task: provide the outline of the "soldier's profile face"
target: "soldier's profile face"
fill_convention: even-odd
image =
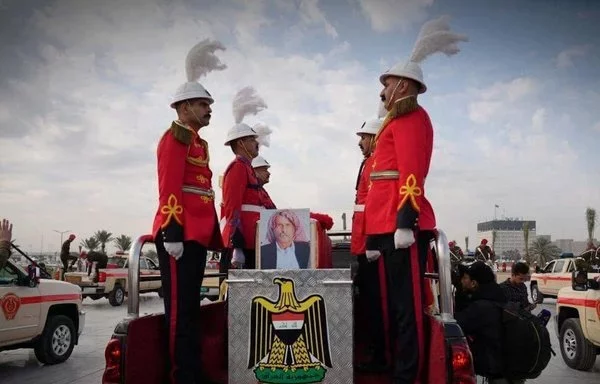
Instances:
[[[257,177],[261,183],[265,184],[269,182],[270,177],[270,173],[268,169],[268,167],[259,167],[254,169]]]
[[[369,155],[371,150],[371,145],[372,137],[373,135],[361,133],[359,136],[360,137],[358,146],[361,150],[362,154],[365,156]]]
[[[274,227],[274,232],[276,240],[280,247],[285,248],[289,247],[292,243],[295,237],[295,228],[292,222],[286,218],[280,215],[275,218]]]

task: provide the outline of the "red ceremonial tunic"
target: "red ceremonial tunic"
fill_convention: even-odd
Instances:
[[[424,182],[429,170],[433,144],[433,128],[427,112],[417,104],[415,98],[406,98],[396,103],[393,110],[389,113],[376,139],[373,164],[370,179],[370,185],[365,207],[366,235],[373,235],[394,233],[396,229],[409,229],[434,230],[436,225],[434,211],[425,196]]]
[[[209,167],[209,155],[207,142],[198,136],[196,131],[177,122],[173,122],[170,129],[165,132],[160,140],[157,150],[157,166],[158,176],[159,206],[155,216],[152,233],[154,237],[162,236],[164,242],[179,242],[193,240],[211,250],[221,250],[223,246],[220,235],[217,216],[214,203],[214,192],[212,188],[212,172]]]
[[[354,255],[358,255],[365,254],[366,248],[366,240],[364,214],[365,203],[367,198],[369,183],[369,178],[372,168],[374,160],[374,156],[372,155],[364,159],[359,172],[356,189],[355,205],[352,220],[351,245],[351,253]]]
[[[240,156],[236,156],[225,172],[223,179],[221,211],[222,229],[222,236],[223,242],[227,248],[236,248],[255,249],[257,221],[260,219],[260,210],[264,208],[261,201],[260,186],[257,178],[249,160]]]
[[[261,204],[265,209],[276,209],[276,207],[265,188],[262,185],[259,189],[259,193]]]

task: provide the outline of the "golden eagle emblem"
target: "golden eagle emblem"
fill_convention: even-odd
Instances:
[[[275,278],[272,283],[279,286],[279,296],[275,303],[264,297],[256,297],[252,300],[251,311],[248,369],[254,368],[255,376],[259,382],[275,384],[317,383],[323,381],[327,369],[332,367],[325,305],[323,297],[319,295],[312,295],[299,302],[295,293],[294,281],[286,278]]]

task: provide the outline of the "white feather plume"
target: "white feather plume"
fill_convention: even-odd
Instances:
[[[273,132],[266,124],[262,123],[258,123],[253,126],[253,130],[257,133],[258,137],[257,138],[257,142],[262,146],[266,147],[270,147],[270,134]]]
[[[226,64],[221,63],[220,59],[215,55],[215,51],[225,49],[221,42],[205,39],[191,48],[186,58],[186,73],[188,82],[197,81],[208,73],[214,70],[223,70],[227,68]]]
[[[458,53],[460,50],[457,43],[462,41],[464,42],[468,41],[467,35],[454,33],[450,29],[448,16],[442,16],[440,18],[428,21],[423,25],[419,34],[409,61],[419,63],[434,53],[440,52],[449,56]]]
[[[260,96],[256,94],[256,90],[252,86],[247,86],[238,91],[233,100],[233,114],[236,125],[242,122],[245,116],[252,114],[256,115],[259,112],[267,108],[265,101]]]

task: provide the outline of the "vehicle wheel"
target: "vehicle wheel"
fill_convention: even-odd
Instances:
[[[540,304],[544,303],[543,302],[544,297],[539,290],[539,287],[535,284],[531,284],[530,288],[531,290],[531,296],[533,303]]]
[[[109,294],[108,296],[109,302],[112,306],[118,306],[122,305],[123,301],[124,301],[125,293],[124,289],[118,284],[116,284],[113,289]]]
[[[596,359],[596,350],[594,345],[584,338],[579,319],[575,318],[566,319],[561,328],[559,341],[562,357],[566,364],[571,368],[583,371],[588,371],[593,367]]]
[[[35,355],[39,362],[48,365],[61,363],[67,360],[70,356],[75,345],[75,327],[72,320],[68,317],[63,315],[56,315],[48,318],[43,332],[40,338],[36,343],[34,347]]]

